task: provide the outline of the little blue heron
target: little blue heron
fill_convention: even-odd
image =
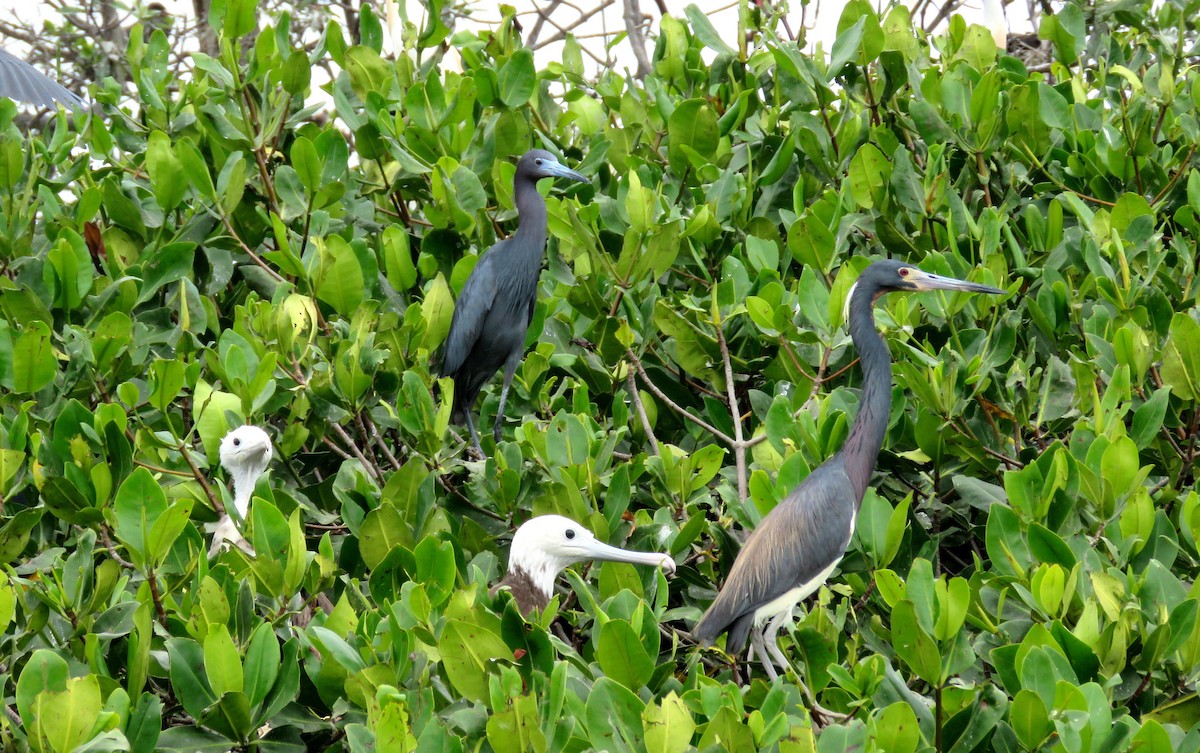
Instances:
[[[887,292],[941,290],[1002,294],[1004,290],[927,273],[912,265],[886,260],[873,263],[863,272],[849,295],[849,330],[860,360],[863,376],[859,411],[842,449],[816,469],[762,520],[744,544],[720,593],[691,632],[704,645],[711,645],[719,634],[727,631],[726,651],[737,656],[751,636],[751,655],[757,653],[771,681],[777,677],[772,658],[782,670],[791,667],[775,642],[779,630],[789,620],[795,606],[825,582],[844,555],[854,531],[856,517],[881,447],[890,414],[892,380],[889,350],[875,328],[873,303]]]
[[[496,442],[500,441],[505,405],[514,373],[524,354],[525,337],[532,318],[537,296],[537,288],[547,237],[547,212],[545,202],[536,187],[538,179],[560,177],[586,183],[587,178],[563,166],[547,151],[533,148],[518,161],[514,181],[514,201],[519,217],[518,231],[511,237],[500,241],[483,254],[464,285],[454,310],[440,374],[454,379],[453,421],[468,427],[476,453],[483,454],[471,413],[479,393],[500,367],[504,366],[504,377],[493,433]]]
[[[552,597],[555,578],[563,569],[574,563],[589,560],[611,561],[662,567],[668,574],[675,573],[675,563],[668,554],[629,551],[601,543],[588,529],[568,518],[557,515],[543,515],[531,519],[521,526],[514,535],[510,550],[508,571],[504,579],[491,590],[493,594],[502,589],[509,589],[523,615],[535,609],[544,609]]]
[[[232,479],[234,498],[232,504],[238,515],[237,523],[227,511],[218,522],[214,531],[209,556],[215,556],[222,547],[232,543],[253,557],[255,551],[239,530],[238,523],[244,524],[247,517],[250,502],[257,480],[265,471],[272,457],[271,439],[261,428],[245,425],[232,430],[223,439],[220,448],[220,463]]]
[[[35,68],[25,61],[5,51],[0,48],[0,96],[9,98],[15,101],[26,102],[54,110],[56,103],[61,103],[74,110],[81,110],[86,105],[81,98]]]

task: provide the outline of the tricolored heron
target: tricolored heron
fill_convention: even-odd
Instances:
[[[609,561],[661,567],[669,574],[675,573],[675,563],[668,554],[629,551],[601,543],[587,528],[568,518],[557,515],[543,515],[531,519],[522,525],[514,535],[511,546],[507,574],[492,590],[493,595],[501,589],[509,589],[523,615],[535,609],[544,609],[552,597],[555,578],[565,568],[574,563],[589,560]]]
[[[519,160],[514,180],[514,200],[519,216],[518,230],[514,235],[495,244],[481,257],[464,285],[456,305],[446,343],[441,373],[454,379],[453,420],[458,424],[466,423],[476,452],[483,455],[471,413],[479,393],[500,367],[504,366],[504,377],[493,433],[496,442],[500,441],[505,405],[514,373],[524,354],[525,337],[532,318],[537,296],[537,288],[547,237],[547,212],[545,202],[536,187],[538,179],[560,177],[586,183],[588,179],[564,166],[548,151],[533,148]]]
[[[271,441],[266,432],[255,426],[245,425],[234,429],[225,436],[220,445],[220,463],[232,480],[234,496],[232,504],[238,515],[238,522],[227,511],[218,522],[214,531],[209,556],[215,556],[222,547],[232,543],[252,557],[255,551],[239,530],[239,523],[244,526],[248,513],[249,505],[257,480],[265,471],[272,457]]]
[[[880,450],[890,415],[892,379],[889,350],[875,328],[873,303],[887,292],[941,290],[999,294],[1006,292],[992,287],[927,273],[912,265],[886,259],[867,266],[849,295],[849,330],[860,359],[863,378],[859,411],[842,449],[816,469],[760,522],[741,550],[721,591],[691,633],[702,643],[710,646],[721,632],[728,632],[726,651],[737,656],[751,637],[751,654],[758,655],[770,680],[777,679],[776,669],[791,668],[775,641],[779,630],[789,620],[795,606],[825,582],[844,555],[854,531],[856,517]]]
[[[0,96],[9,98],[15,101],[26,102],[53,110],[58,102],[74,110],[82,110],[86,105],[81,98],[35,68],[25,61],[5,51],[0,48]]]

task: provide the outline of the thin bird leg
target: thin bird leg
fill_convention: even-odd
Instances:
[[[771,618],[765,627],[763,636],[766,649],[769,654],[783,672],[791,671],[798,675],[795,669],[787,659],[780,649],[777,642],[779,630],[790,618],[793,610],[787,609]]]
[[[820,705],[817,701],[815,696],[800,677],[800,673],[788,661],[778,646],[777,637],[780,628],[789,621],[793,613],[793,609],[788,609],[772,618],[766,629],[764,637],[767,649],[785,672],[789,670],[795,675],[796,683],[807,700],[812,713],[819,718],[825,718],[839,721],[848,719],[850,715],[832,711]]]
[[[484,456],[484,455],[477,432],[474,426],[471,410],[469,409],[465,411],[466,422],[472,441],[473,447],[481,460]]]
[[[514,377],[516,368],[524,351],[518,350],[514,356],[510,356],[506,363],[503,383],[496,415],[493,434],[497,445],[501,440],[505,407],[511,383]]]
[[[762,661],[763,667],[768,677],[769,681],[773,682],[779,677],[764,645],[764,639],[761,626],[757,625],[751,629],[751,642],[752,648]]]

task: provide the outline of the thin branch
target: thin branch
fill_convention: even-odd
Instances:
[[[723,332],[723,322],[719,322],[715,328],[718,344],[721,354],[726,378],[730,412],[732,416],[734,427],[734,452],[738,485],[739,501],[744,502],[748,496],[748,485],[746,459],[746,446],[744,441],[742,419],[736,395],[736,387],[730,354]]]
[[[647,438],[656,456],[660,454],[658,443],[640,397],[637,387],[634,375],[634,370],[631,368],[626,371],[626,382],[629,393],[637,414],[641,422]]]
[[[222,502],[216,496],[207,480],[206,476],[200,470],[193,460],[186,444],[181,441],[177,448],[191,469],[192,475],[198,482],[205,493],[215,511],[220,515],[224,515],[226,512]]]
[[[221,218],[223,223],[230,235],[239,245],[246,254],[261,268],[277,281],[281,282],[285,279],[246,244],[240,239],[227,216],[223,215]]]
[[[329,428],[337,435],[353,455],[361,463],[367,471],[379,484],[383,485],[382,473],[378,467],[364,455],[350,436],[340,424],[332,423]]]
[[[638,0],[624,0],[624,20],[630,46],[638,62],[638,67],[636,75],[637,79],[644,79],[652,70],[649,57],[646,50],[645,38],[642,34],[641,26],[643,19]]]
[[[640,360],[631,349],[627,349],[627,357],[634,366],[642,381],[653,394],[677,413],[708,431],[724,444],[732,446],[735,440],[723,432],[676,403],[658,388],[645,372]]]

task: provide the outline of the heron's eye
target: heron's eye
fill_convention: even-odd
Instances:
[[[908,268],[899,268],[898,274],[902,277],[906,277],[909,275],[910,271]]]
[[[576,534],[573,529],[566,529],[565,535],[567,539],[574,539]]]
[[[543,160],[539,158],[535,160],[535,165],[541,166],[543,164]]]
[[[240,438],[234,438],[232,442],[235,447],[240,445]]]

